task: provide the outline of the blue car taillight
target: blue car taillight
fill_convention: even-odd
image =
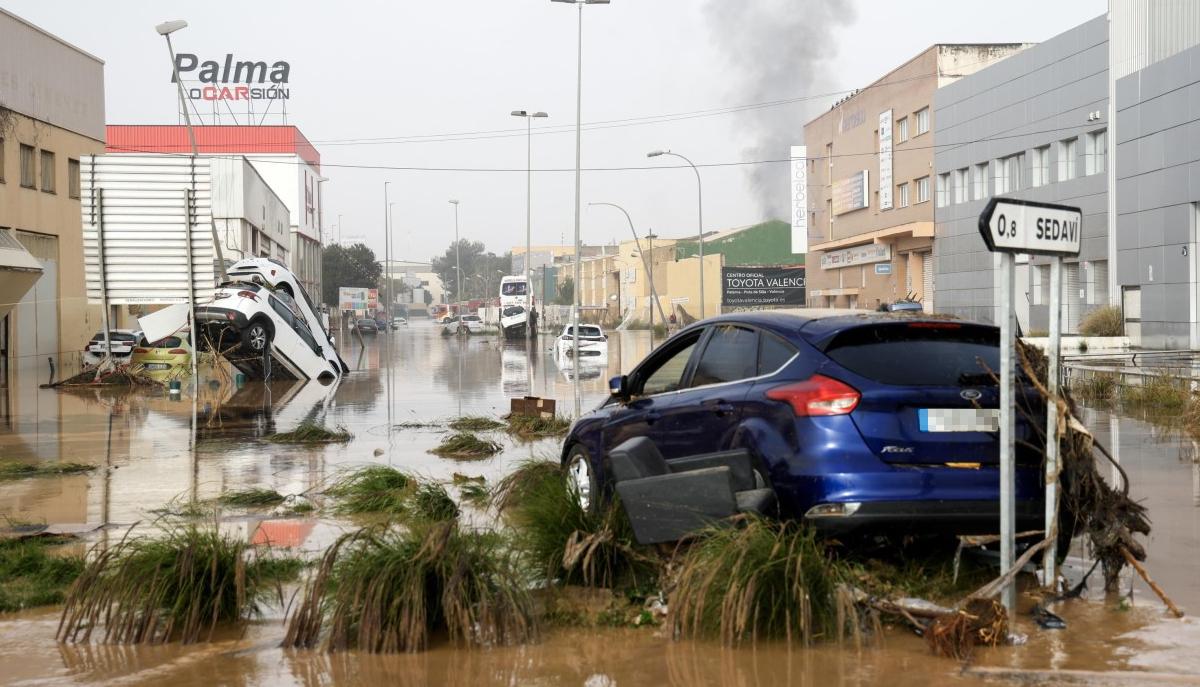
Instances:
[[[773,388],[766,392],[766,396],[771,399],[788,402],[797,416],[831,416],[848,414],[856,408],[861,398],[860,392],[841,381],[818,374],[804,381]]]

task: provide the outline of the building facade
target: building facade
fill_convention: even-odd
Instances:
[[[1115,93],[1117,124],[1115,155],[1117,228],[1116,237],[1117,281],[1126,324],[1126,334],[1135,345],[1163,349],[1200,348],[1200,286],[1197,227],[1200,222],[1200,47],[1192,47],[1117,80]]]
[[[0,383],[17,387],[11,398],[35,401],[37,384],[70,376],[80,371],[82,349],[92,334],[100,329],[100,307],[88,305],[83,269],[84,255],[80,206],[80,158],[104,150],[104,62],[0,8],[0,232],[6,245],[11,238],[41,264],[41,273],[31,288],[19,294],[1,294],[3,303],[17,302],[0,324]]]
[[[979,321],[1000,322],[996,309],[998,272],[994,267],[996,257],[986,249],[978,230],[978,217],[990,196],[1005,196],[1081,207],[1084,217],[1080,257],[1064,263],[1063,331],[1074,331],[1087,312],[1108,303],[1107,214],[1108,29],[1106,17],[1101,16],[936,92],[933,109],[939,125],[935,136],[936,208],[935,279],[937,286],[936,310]],[[1046,331],[1049,326],[1049,260],[1020,256],[1017,269],[1017,318],[1024,331]]]
[[[933,133],[939,122],[933,108],[935,92],[941,87],[1026,49],[1027,44],[939,45],[932,46],[867,87],[838,102],[830,110],[805,125],[804,138],[808,153],[809,254],[807,260],[808,302],[811,306],[873,309],[881,305],[910,297],[921,301],[931,310],[936,295],[932,272],[934,225]]]
[[[321,175],[319,153],[297,127],[288,125],[267,126],[207,125],[194,127],[198,153],[203,156],[234,155],[248,159],[261,177],[288,208],[291,220],[288,250],[288,265],[310,294],[321,294],[322,237],[324,232],[322,183],[327,179]],[[148,153],[186,155],[192,152],[186,126],[175,125],[109,125],[107,129],[107,151],[114,153]]]
[[[1000,195],[1078,206],[1084,215],[1081,255],[1064,263],[1061,321],[1064,332],[1075,333],[1090,310],[1109,305],[1122,308],[1126,334],[1133,345],[1151,348],[1200,348],[1200,299],[1197,232],[1200,193],[1200,4],[1179,0],[1111,0],[1109,12],[937,92],[934,110],[939,122],[935,165],[939,180],[946,182],[945,203],[937,208],[936,243],[937,310],[981,321],[997,322],[995,258],[986,250],[976,225],[986,197]],[[1049,266],[1045,258],[1018,259],[1017,317],[1025,331],[1046,330],[1049,324]]]

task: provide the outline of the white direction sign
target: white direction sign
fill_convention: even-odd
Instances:
[[[1079,208],[1024,200],[1003,198],[991,198],[979,218],[979,229],[989,250],[993,252],[1025,253],[1047,255],[1078,255],[1080,251],[1082,224],[1082,214]]]

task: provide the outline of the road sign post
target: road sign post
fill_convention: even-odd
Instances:
[[[1046,536],[1054,536],[1057,528],[1058,427],[1058,407],[1057,403],[1061,324],[1058,304],[1061,299],[1061,262],[1063,256],[1079,255],[1082,227],[1082,214],[1079,208],[1006,198],[991,198],[979,217],[979,230],[989,250],[1001,253],[1000,296],[1001,328],[1000,417],[1000,497],[1001,573],[1007,573],[1013,566],[1015,549],[1015,398],[1014,393],[1015,363],[1014,254],[1048,255],[1052,257],[1048,386],[1046,442]],[[1055,548],[1052,542],[1044,555],[1045,583],[1051,587],[1055,582]],[[1015,582],[1010,582],[1002,591],[1002,601],[1010,614],[1015,610]]]

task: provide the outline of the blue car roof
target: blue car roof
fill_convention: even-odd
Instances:
[[[804,338],[812,342],[822,341],[843,330],[868,324],[895,322],[947,322],[947,317],[911,311],[886,312],[840,309],[803,308],[756,311],[726,314],[707,319],[697,324],[702,325],[720,321],[740,322],[763,327],[785,335],[803,334]],[[951,320],[957,324],[994,328],[994,325],[965,320]]]

